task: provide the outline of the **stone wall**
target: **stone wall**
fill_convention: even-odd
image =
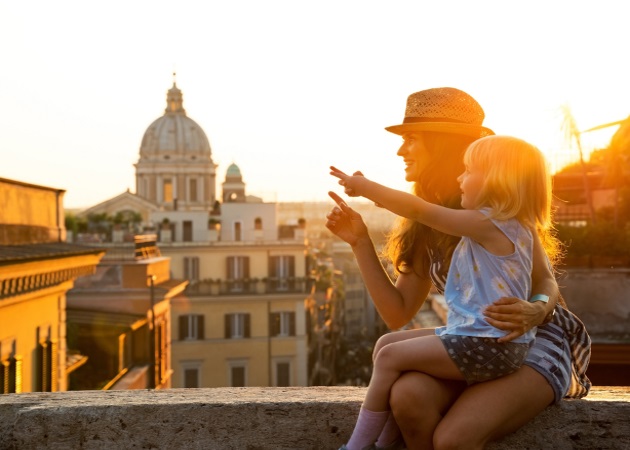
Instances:
[[[0,395],[0,449],[116,449],[129,448],[162,449],[225,449],[256,450],[337,449],[351,434],[366,388],[338,387],[312,387],[308,388],[247,388],[175,389],[159,391],[88,391]],[[630,449],[630,388],[594,388],[588,399],[567,401],[550,407],[522,429],[489,447],[493,449]]]

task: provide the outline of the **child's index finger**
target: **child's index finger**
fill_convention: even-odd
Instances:
[[[347,176],[344,172],[337,168],[333,166],[330,166],[330,170],[331,170],[330,174],[338,177],[345,176]]]

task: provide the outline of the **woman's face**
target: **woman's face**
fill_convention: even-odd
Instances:
[[[405,179],[409,182],[415,182],[419,180],[421,175],[431,160],[431,156],[429,150],[427,149],[420,133],[411,133],[403,135],[403,143],[396,154],[402,157],[405,164]]]

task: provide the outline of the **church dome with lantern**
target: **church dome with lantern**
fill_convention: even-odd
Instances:
[[[222,184],[223,194],[222,199],[224,203],[241,203],[246,202],[245,187],[240,168],[233,162],[227,169],[224,183]]]
[[[167,93],[167,105],[163,115],[151,123],[145,132],[141,142],[138,161],[135,165],[136,171],[136,191],[138,195],[157,204],[165,209],[198,210],[211,208],[215,201],[216,165],[213,161],[210,143],[203,129],[192,119],[188,117],[183,106],[183,94],[174,81]]]

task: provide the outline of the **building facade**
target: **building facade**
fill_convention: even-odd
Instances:
[[[70,390],[166,389],[171,387],[171,323],[170,300],[185,289],[188,281],[171,278],[170,258],[162,256],[156,244],[155,235],[137,235],[133,244],[108,243],[104,245],[107,251],[95,274],[81,279],[68,294],[67,309],[68,340],[78,349],[90,358],[86,364],[74,372],[70,378]]]
[[[63,196],[65,191],[6,179],[0,179],[0,393],[11,393],[67,390],[69,374],[87,361],[86,356],[66,346],[66,295],[79,277],[93,273],[104,253],[102,249],[65,243]]]
[[[167,94],[167,106],[163,115],[150,124],[142,139],[136,170],[136,193],[126,192],[81,212],[79,216],[85,218],[124,215],[135,215],[141,218],[140,229],[157,235],[161,255],[169,258],[171,278],[190,281],[186,291],[170,298],[170,323],[172,378],[172,387],[261,386],[305,386],[308,382],[308,354],[305,303],[310,294],[308,244],[305,235],[305,221],[297,216],[291,225],[279,226],[277,205],[247,194],[245,182],[238,166],[234,163],[227,167],[219,196],[216,187],[216,170],[209,142],[203,130],[184,112],[182,92],[174,84]],[[104,238],[122,249],[137,230],[112,230],[93,240]]]

